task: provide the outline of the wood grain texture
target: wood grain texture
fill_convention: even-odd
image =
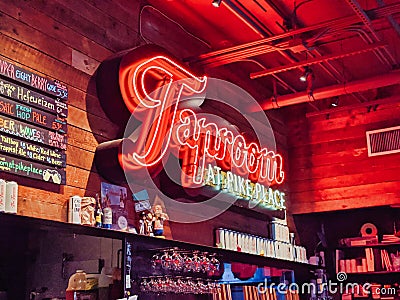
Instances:
[[[0,1],[0,56],[10,60],[30,71],[58,80],[67,85],[69,90],[68,142],[67,149],[67,184],[63,186],[56,186],[29,179],[1,173],[0,177],[17,181],[19,185],[19,195],[18,214],[62,221],[66,221],[67,203],[70,195],[93,196],[100,190],[100,182],[104,180],[98,173],[93,162],[95,150],[98,144],[121,136],[121,128],[112,123],[101,107],[97,95],[94,71],[98,63],[120,50],[125,50],[143,43],[138,30],[141,1],[121,0],[105,0],[101,1],[89,0],[77,1],[25,0]],[[262,235],[266,230],[266,222],[262,220],[252,220],[235,212],[225,212],[221,218],[193,225],[169,224],[174,238],[213,245],[213,229],[220,226]],[[166,45],[171,49],[176,49],[181,59],[199,54],[195,51],[207,51],[207,46],[180,29],[179,41],[168,38],[168,31],[179,27],[175,25],[154,36],[154,43]],[[275,137],[285,156],[287,150],[286,143],[286,127],[277,112],[272,112],[273,128],[278,130]],[[201,241],[191,232],[203,232]],[[145,188],[139,184],[135,188],[135,192]],[[151,196],[153,200],[157,193],[151,189]],[[160,25],[159,17],[156,21]],[[147,16],[147,21],[152,22]]]
[[[16,39],[23,39],[26,44],[32,47],[38,48],[44,51],[49,53],[53,56],[61,61],[68,63],[71,61],[71,49],[66,48],[62,47],[62,43],[55,39],[49,36],[42,34],[38,31],[11,17],[3,13],[0,17],[1,33],[11,38]]]
[[[79,70],[70,67],[70,62],[64,62],[53,58],[36,49],[15,40],[3,34],[0,34],[1,56],[19,63],[24,68],[30,71],[52,78],[56,78],[60,81],[74,87],[96,96],[95,84],[91,76]]]
[[[101,45],[94,42],[79,32],[73,30],[66,24],[57,21],[53,18],[43,13],[35,8],[33,3],[20,0],[16,0],[12,6],[4,2],[0,2],[0,10],[11,18],[16,19],[12,22],[15,24],[21,24],[17,26],[23,26],[37,32],[36,34],[51,38],[51,39],[60,43],[67,47],[74,49],[81,52],[98,61],[101,61],[113,53]]]
[[[341,112],[337,114],[321,115],[304,119],[298,122],[293,121],[289,123],[289,158],[291,163],[290,168],[290,192],[291,206],[294,213],[303,213],[338,210],[400,203],[400,194],[399,190],[400,182],[400,154],[395,154],[372,157],[368,157],[367,150],[366,131],[400,125],[400,98],[398,103],[392,103],[379,105],[376,110],[368,110],[364,107]]]
[[[73,67],[71,57],[71,50],[78,51],[87,56],[100,61],[113,53],[106,46],[94,41],[86,32],[73,29],[71,23],[75,18],[55,20],[52,12],[58,11],[61,15],[60,10],[51,3],[36,1],[17,1],[13,4],[1,2],[0,7],[2,11],[0,15],[0,36],[1,44],[0,55],[36,73],[59,80],[67,85],[70,92],[68,101],[69,107],[68,126],[67,167],[67,186],[57,187],[28,179],[1,173],[1,177],[19,182],[19,213],[27,215],[57,220],[66,220],[66,206],[69,196],[76,194],[81,196],[88,195],[92,196],[99,191],[101,179],[93,164],[94,151],[99,143],[115,138],[120,130],[117,126],[111,123],[99,105],[96,93],[95,82],[91,76]],[[102,35],[101,29],[94,30],[96,34]],[[119,39],[129,39],[121,33]]]
[[[114,16],[110,16],[107,12],[100,9],[86,1],[62,0],[57,0],[55,1],[49,1],[48,6],[57,11],[55,18],[64,18],[64,11],[68,13],[68,17],[71,18],[71,15],[80,21],[72,29],[83,31],[80,25],[84,24],[88,27],[84,32],[86,36],[91,36],[94,27],[98,31],[100,31],[96,28],[100,28],[105,31],[102,34],[101,39],[93,38],[95,40],[104,45],[113,51],[120,51],[134,47],[137,36],[136,27],[134,31],[131,27],[127,26],[119,21],[118,15]],[[131,16],[137,15],[137,11],[133,10],[131,12]],[[132,17],[131,24],[137,24]]]

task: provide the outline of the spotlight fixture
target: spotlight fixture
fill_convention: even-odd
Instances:
[[[311,68],[307,67],[306,66],[304,73],[300,76],[299,80],[300,78],[300,81],[305,82],[307,81],[307,77],[310,76],[312,76],[312,72],[313,73]]]
[[[212,3],[213,6],[215,7],[219,7],[221,4],[222,0],[213,0]]]
[[[335,98],[334,98],[330,105],[332,106],[330,107],[338,107],[339,103],[339,98],[337,97]]]

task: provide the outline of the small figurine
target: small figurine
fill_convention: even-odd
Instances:
[[[153,217],[154,227],[154,236],[163,236],[164,232],[164,221],[169,219],[168,215],[167,214],[163,212],[162,207],[161,205],[155,205],[153,209],[154,213],[154,219]]]
[[[153,214],[150,212],[149,211],[146,215],[145,223],[146,225],[146,235],[150,236],[154,236],[153,227]]]
[[[143,211],[140,215],[139,226],[139,234],[144,235],[146,234],[146,215]]]

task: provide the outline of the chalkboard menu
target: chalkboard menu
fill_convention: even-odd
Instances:
[[[60,185],[66,183],[66,174],[65,170],[66,162],[67,128],[68,104],[67,106],[68,92],[67,87],[59,82],[41,76],[24,69],[0,57],[0,171],[11,173]]]

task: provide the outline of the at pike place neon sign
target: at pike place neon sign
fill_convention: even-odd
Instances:
[[[205,91],[207,84],[207,76],[197,77],[160,48],[152,44],[132,50],[118,61],[119,71],[118,82],[120,95],[114,96],[118,100],[122,100],[125,106],[134,117],[142,123],[141,131],[135,142],[124,140],[99,145],[96,155],[104,158],[102,152],[109,154],[109,146],[118,144],[118,161],[124,172],[132,174],[145,168],[152,172],[159,170],[163,159],[171,152],[181,159],[181,182],[183,187],[196,187],[209,185],[248,200],[254,200],[272,209],[285,209],[284,193],[266,187],[272,185],[280,185],[284,182],[283,157],[266,148],[261,148],[256,142],[247,142],[243,135],[234,133],[226,127],[207,120],[192,109],[185,107],[185,99],[197,96]],[[104,164],[104,159],[96,159],[96,167],[102,174],[109,171],[109,163]],[[98,90],[100,100],[110,102],[110,87]],[[109,69],[104,70],[100,68],[99,73],[109,72]],[[104,80],[99,82],[104,85]]]

